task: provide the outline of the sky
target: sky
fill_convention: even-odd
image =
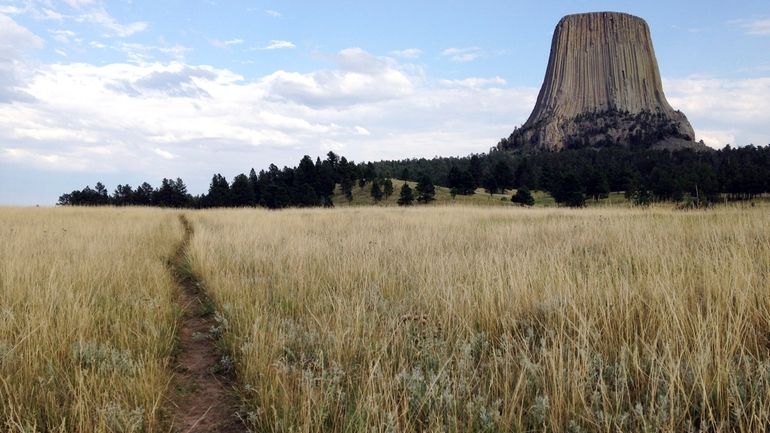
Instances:
[[[270,163],[294,166],[303,155],[322,156],[331,150],[355,161],[465,155],[486,151],[528,118],[544,76],[554,27],[562,15],[605,10],[633,13],[649,23],[668,101],[688,116],[698,137],[712,147],[770,144],[770,3],[766,0],[598,1],[518,1],[506,0],[446,1],[277,0],[265,1],[183,0],[0,0],[0,205],[53,205],[61,194],[101,181],[112,191],[118,183],[159,185],[162,178],[182,178],[192,194],[204,193],[214,172],[229,178],[252,169],[266,169]]]

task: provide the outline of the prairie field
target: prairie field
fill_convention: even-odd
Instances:
[[[0,432],[122,432],[159,431],[159,414],[171,375],[166,364],[173,348],[177,314],[174,300],[174,287],[165,263],[183,236],[176,213],[149,209],[5,209],[0,209]]]
[[[410,208],[365,207],[336,209],[167,211],[136,208],[0,209],[0,432],[171,432],[169,399],[181,391],[172,385],[181,317],[179,291],[168,265],[180,245],[186,245],[186,266],[208,298],[216,320],[206,336],[222,348],[221,367],[233,370],[240,416],[253,432],[681,432],[762,432],[770,430],[770,207],[724,206],[706,210],[683,211],[666,208],[593,207],[588,209],[433,206]],[[188,220],[194,234],[187,245],[179,215]]]
[[[676,211],[669,208],[635,209],[594,208],[585,210],[436,207],[413,209],[362,208],[341,210],[241,211],[204,211],[190,216],[196,231],[188,256],[193,270],[201,278],[218,308],[220,327],[240,381],[247,419],[254,431],[296,432],[541,431],[576,432],[767,431],[770,426],[770,212],[763,206],[755,208],[726,207],[704,211]]]

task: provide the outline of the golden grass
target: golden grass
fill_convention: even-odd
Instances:
[[[145,209],[24,209],[2,208],[0,212],[0,432],[161,432],[160,410],[170,377],[168,359],[174,344],[174,333],[178,312],[174,302],[175,288],[164,263],[181,241],[182,230],[175,212]]]
[[[218,327],[234,359],[246,408],[244,415],[256,431],[294,432],[421,431],[665,431],[761,432],[770,430],[770,213],[767,205],[752,208],[725,207],[704,211],[675,211],[668,209],[595,208],[581,210],[455,207],[314,209],[281,211],[233,210],[186,212],[196,229],[189,261],[205,282],[218,308]],[[0,209],[0,432],[165,432],[162,409],[170,378],[168,363],[178,316],[173,282],[164,264],[181,240],[182,230],[174,212],[148,209]]]
[[[205,211],[189,214],[196,230],[189,256],[194,270],[203,278],[220,311],[220,323],[240,377],[249,420],[256,431],[294,432],[541,431],[757,432],[770,430],[770,213],[765,205],[754,208],[723,207],[715,210],[683,212],[666,209],[530,209],[446,207],[268,211],[252,210]]]

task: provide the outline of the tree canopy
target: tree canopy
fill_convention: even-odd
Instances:
[[[354,184],[358,183],[361,188],[372,182],[371,195],[376,202],[393,194],[392,173],[399,173],[402,181],[419,182],[412,198],[422,203],[430,203],[435,197],[435,183],[449,188],[452,195],[473,194],[477,188],[484,187],[490,194],[512,189],[547,190],[559,203],[570,206],[583,206],[586,200],[597,200],[613,192],[624,192],[629,199],[641,204],[659,201],[681,201],[688,197],[696,197],[700,200],[746,200],[770,192],[770,145],[764,147],[750,146],[735,148],[728,146],[722,149],[706,152],[688,150],[672,151],[614,147],[573,149],[556,152],[527,153],[492,150],[488,153],[457,157],[356,163],[329,151],[324,160],[305,155],[296,167],[280,168],[273,164],[258,172],[252,168],[249,173],[236,175],[231,183],[221,174],[213,174],[207,193],[196,196],[189,194],[183,179],[163,179],[157,189],[145,182],[135,188],[127,184],[119,184],[111,195],[101,182],[61,195],[58,204],[88,206],[115,205],[205,208],[259,206],[273,209],[293,207],[334,206],[333,197],[337,186],[347,201],[352,201]]]

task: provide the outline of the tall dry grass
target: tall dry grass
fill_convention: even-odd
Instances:
[[[208,211],[191,215],[196,231],[189,258],[219,306],[219,320],[243,387],[248,419],[256,431],[295,432],[537,431],[758,432],[770,430],[770,214],[767,207],[683,212],[664,209],[519,210],[436,207],[416,209],[375,209],[264,211]]]
[[[168,358],[174,345],[174,329],[178,313],[174,303],[174,284],[164,264],[181,239],[181,228],[176,213],[146,209],[24,209],[2,208],[0,212],[0,432],[161,432],[160,410],[169,381]]]

